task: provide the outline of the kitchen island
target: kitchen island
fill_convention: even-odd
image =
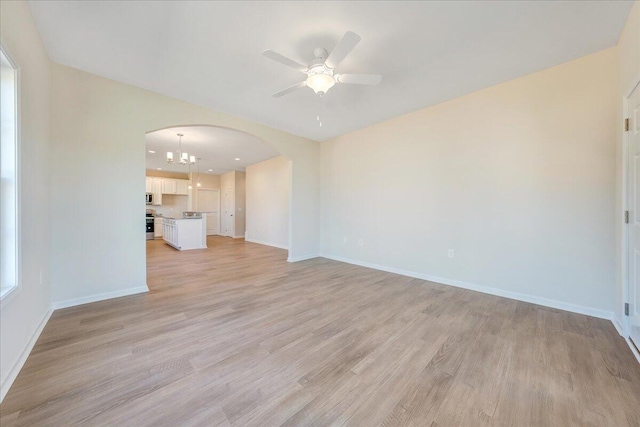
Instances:
[[[203,249],[207,248],[206,237],[206,218],[200,217],[175,218],[165,217],[163,223],[163,240],[171,246],[179,250]]]

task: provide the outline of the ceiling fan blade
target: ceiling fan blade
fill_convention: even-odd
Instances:
[[[306,86],[306,81],[302,81],[285,89],[275,93],[271,96],[276,97],[281,97],[290,93],[298,89]]]
[[[261,54],[265,57],[275,61],[304,73],[307,71],[307,66],[306,66],[284,56],[271,50],[266,50]]]
[[[348,30],[343,37],[334,48],[330,54],[325,62],[325,64],[328,68],[335,69],[342,61],[354,48],[358,44],[361,39],[361,37],[355,33]]]
[[[342,74],[336,76],[336,80],[340,83],[354,84],[369,85],[378,85],[381,81],[382,77],[381,75],[365,74]]]

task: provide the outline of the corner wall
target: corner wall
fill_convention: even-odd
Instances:
[[[290,163],[285,157],[280,156],[246,167],[246,241],[268,245],[285,249],[289,249],[289,219],[291,170]]]
[[[612,48],[345,135],[322,144],[322,252],[328,257],[482,291],[609,318],[614,308],[614,223],[616,107],[618,100],[616,49]],[[454,250],[454,258],[447,257],[450,249]]]
[[[19,69],[19,105],[20,183],[21,256],[22,264],[20,269],[21,287],[5,300],[0,311],[0,401],[4,397],[23,364],[51,313],[50,309],[49,240],[50,221],[49,206],[50,136],[50,90],[50,62],[43,46],[26,2],[2,1],[0,5],[0,42]]]

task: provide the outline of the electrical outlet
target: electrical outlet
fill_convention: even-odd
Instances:
[[[364,244],[364,242],[362,238],[361,237],[358,241],[359,246],[363,246]]]
[[[453,259],[455,256],[454,249],[449,249],[448,252],[448,258]]]
[[[348,240],[346,236],[344,237],[343,238],[343,244],[345,244],[349,241]]]

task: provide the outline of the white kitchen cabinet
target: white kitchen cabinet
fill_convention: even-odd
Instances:
[[[163,222],[163,237],[164,241],[175,248],[180,249],[178,242],[178,228],[175,219],[166,218]]]
[[[202,218],[192,219],[182,219],[164,218],[163,223],[163,238],[166,243],[179,250],[202,249],[207,248],[206,239],[206,219]]]
[[[164,178],[166,179],[162,179],[162,193],[165,194],[176,194],[177,190],[176,180],[172,179],[168,179]]]
[[[157,216],[154,220],[154,238],[158,238],[163,237],[163,226],[164,228],[163,222],[164,222],[162,217],[158,218]]]
[[[188,189],[189,181],[180,179],[162,178],[162,194],[183,195],[188,195]]]
[[[188,195],[188,185],[189,181],[187,180],[176,180],[176,194],[183,195]]]
[[[146,183],[145,181],[146,187],[146,193],[153,193],[153,178],[149,177],[146,177]]]
[[[152,178],[152,183],[153,203],[151,204],[158,206],[162,205],[162,179],[160,178]]]

